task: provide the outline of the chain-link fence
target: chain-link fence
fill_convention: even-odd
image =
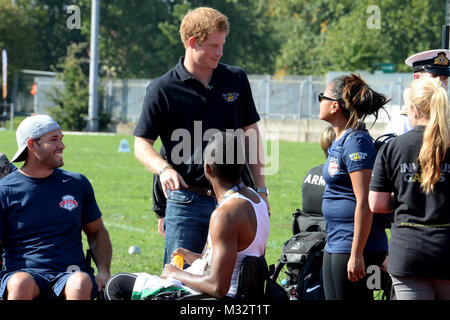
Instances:
[[[269,77],[253,76],[249,76],[256,105],[262,117],[272,119],[276,118],[281,119],[317,119],[319,112],[318,94],[324,91],[328,83],[336,77],[349,74],[348,72],[330,72],[324,77],[314,77],[310,76],[302,77],[292,77],[280,79]],[[359,72],[360,76],[375,90],[383,94],[390,100],[386,108],[387,113],[381,112],[378,117],[378,122],[389,122],[389,113],[398,112],[403,104],[403,91],[408,85],[413,78],[413,73],[394,73],[390,74],[380,73],[371,74],[366,72]],[[369,121],[373,119],[369,117]]]
[[[254,101],[262,118],[271,119],[317,119],[319,112],[319,103],[317,97],[319,93],[324,91],[326,86],[334,77],[349,73],[339,72],[330,72],[325,77],[299,76],[285,77],[281,79],[267,75],[249,75]],[[121,122],[136,122],[140,114],[146,88],[152,80],[148,79],[109,80],[102,79],[100,83],[102,90],[101,100],[104,108],[113,120]],[[358,72],[371,87],[387,96],[391,100],[386,108],[388,112],[399,111],[403,102],[402,93],[413,78],[412,73],[378,73],[372,74],[364,72]],[[21,105],[21,101],[17,101],[16,106],[21,110],[42,114],[46,114],[50,108],[54,108],[54,104],[50,98],[50,93],[56,88],[63,89],[63,83],[53,77],[39,77],[34,77],[37,87],[37,92],[33,99],[23,99],[28,105]],[[382,112],[379,116],[378,122],[388,122],[388,115]]]

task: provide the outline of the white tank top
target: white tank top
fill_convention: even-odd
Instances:
[[[246,197],[237,192],[229,196],[221,205],[230,199],[237,198],[243,199],[250,202],[253,206],[257,221],[257,228],[255,236],[251,244],[245,249],[238,252],[230,284],[230,288],[227,295],[233,297],[237,294],[237,278],[243,259],[247,256],[256,256],[258,257],[264,255],[270,227],[268,208],[266,202],[255,192],[259,199],[259,203],[255,203]],[[208,246],[212,251],[211,243],[210,233],[208,236]]]

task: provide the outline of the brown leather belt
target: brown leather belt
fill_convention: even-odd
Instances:
[[[215,197],[215,195],[213,189],[204,188],[192,186],[190,186],[186,189],[189,191],[201,196],[206,197]]]

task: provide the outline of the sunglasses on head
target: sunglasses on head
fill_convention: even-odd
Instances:
[[[326,96],[322,93],[321,92],[318,96],[318,101],[321,102],[325,99],[326,100],[335,101],[339,101],[337,100]]]

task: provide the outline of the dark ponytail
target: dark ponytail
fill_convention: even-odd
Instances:
[[[388,101],[384,95],[377,92],[370,88],[361,77],[355,74],[351,74],[350,76],[345,76],[337,77],[332,81],[333,85],[332,89],[334,96],[338,101],[344,116],[348,119],[346,127],[349,128],[357,128],[360,122],[364,121],[367,115],[374,115],[376,120],[378,117],[378,113],[380,109],[384,110],[384,106]]]

